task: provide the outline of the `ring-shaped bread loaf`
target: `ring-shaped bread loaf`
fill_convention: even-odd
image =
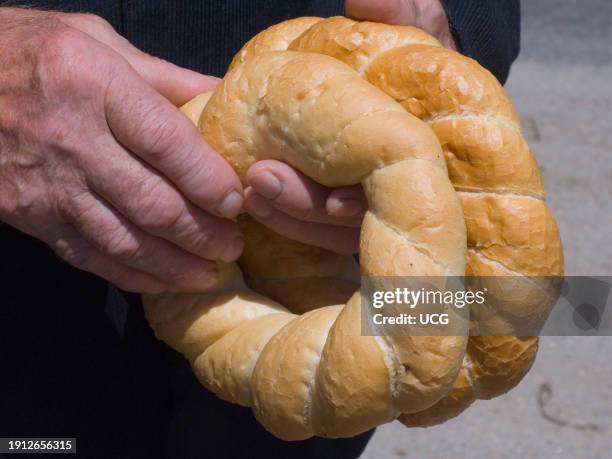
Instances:
[[[265,428],[282,439],[297,440],[313,436],[348,437],[397,418],[407,425],[427,426],[454,417],[477,398],[490,398],[512,389],[530,368],[537,350],[537,338],[511,336],[516,323],[541,320],[555,297],[555,287],[544,278],[563,274],[562,248],[555,222],[544,200],[540,172],[522,136],[513,107],[495,77],[468,58],[442,47],[436,40],[419,29],[334,18],[297,18],[271,27],[251,39],[236,56],[226,76],[213,94],[204,94],[182,108],[210,144],[230,162],[242,180],[249,166],[262,158],[285,161],[318,182],[331,187],[362,183],[369,206],[362,225],[360,252],[361,273],[370,276],[516,276],[520,295],[492,307],[494,336],[466,336],[467,330],[458,326],[456,336],[361,336],[361,302],[358,290],[359,269],[351,258],[286,240],[245,217],[239,219],[247,241],[244,253],[237,264],[220,264],[221,280],[214,290],[203,292],[173,292],[144,297],[146,315],[157,336],[188,358],[200,382],[223,399],[250,407]]]

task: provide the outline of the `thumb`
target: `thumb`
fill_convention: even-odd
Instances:
[[[358,19],[397,25],[416,25],[417,13],[417,9],[414,1],[410,0],[346,0],[345,7],[346,16]]]
[[[111,48],[123,57],[145,81],[159,93],[176,106],[180,106],[202,93],[210,91],[216,87],[220,80],[215,77],[204,75],[178,66],[159,58],[150,55],[133,46],[130,42],[115,31],[111,24],[102,18],[91,14],[69,14],[59,13],[58,17],[62,22],[87,34],[93,38]]]
[[[442,45],[453,50],[457,50],[458,46],[452,33],[446,12],[440,0],[421,1],[417,0],[346,0],[345,8],[347,16],[361,20],[366,20],[394,25],[402,25],[419,27],[438,39]]]

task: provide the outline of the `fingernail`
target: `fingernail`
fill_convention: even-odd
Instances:
[[[244,247],[244,242],[241,237],[237,237],[233,242],[233,243],[229,245],[224,249],[220,255],[220,259],[225,262],[231,262],[236,260],[241,254]]]
[[[237,216],[241,209],[243,204],[243,198],[241,194],[235,191],[232,191],[226,196],[218,207],[217,210],[222,216],[229,219],[233,219]]]
[[[254,216],[260,218],[267,218],[272,214],[273,208],[272,204],[266,199],[260,196],[253,194],[246,202],[245,206],[247,211]]]
[[[249,183],[255,190],[259,194],[268,199],[274,199],[278,197],[282,190],[282,185],[278,178],[270,172],[266,171],[249,177]]]
[[[333,216],[348,217],[359,215],[363,210],[363,203],[360,201],[352,199],[341,199],[336,202],[333,202],[327,206],[328,214]]]

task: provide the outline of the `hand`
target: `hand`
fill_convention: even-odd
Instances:
[[[248,172],[247,179],[249,186],[245,191],[245,209],[257,220],[275,232],[295,240],[341,253],[356,253],[359,249],[360,224],[368,204],[359,185],[332,190],[322,186],[284,164],[277,161],[261,161],[252,166]],[[397,24],[417,26],[425,30],[440,40],[444,46],[456,49],[445,12],[439,0],[346,0],[346,15],[358,19]]]
[[[203,141],[194,125],[174,107],[215,86],[217,80],[178,67],[140,52],[115,32],[107,22],[93,15],[51,13],[0,7],[0,107],[0,220],[47,243],[54,251],[71,264],[104,277],[127,290],[153,293],[168,288],[201,288],[214,284],[217,274],[215,260],[231,261],[238,257],[244,244],[233,220],[243,204],[242,187],[231,167]]]
[[[457,50],[457,46],[452,34],[447,16],[440,0],[346,0],[345,8],[347,16],[358,19],[397,25],[415,26],[424,30],[439,40],[447,48]]]
[[[350,254],[357,252],[359,248],[359,237],[361,222],[367,205],[361,186],[355,186],[332,189],[320,185],[284,163],[273,160],[265,160],[256,163],[247,171],[248,186],[245,191],[245,209],[257,220],[274,231],[289,238],[308,244],[325,248],[339,253]]]

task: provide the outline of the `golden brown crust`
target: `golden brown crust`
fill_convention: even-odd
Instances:
[[[399,102],[406,109],[431,125],[443,148],[451,180],[460,193],[468,234],[468,255],[467,274],[474,276],[557,276],[564,274],[562,248],[556,223],[543,199],[543,186],[539,169],[520,132],[517,116],[503,88],[489,72],[470,59],[431,43],[417,43],[418,39],[406,37],[402,47],[396,37],[399,32],[393,26],[365,23],[352,24],[343,18],[319,22],[290,45],[290,49],[325,53],[345,62],[364,75],[366,79]],[[484,323],[491,330],[517,332],[512,320],[519,316],[522,325],[529,321],[536,322],[546,315],[558,292],[555,282],[528,279],[521,287],[516,298],[506,295],[505,300],[486,305],[494,313],[495,323]],[[472,381],[478,388],[469,393],[471,397],[484,397],[492,393],[500,394],[515,386],[531,365],[536,353],[523,353],[515,359],[511,353],[519,350],[525,339],[505,337],[506,347],[497,346],[500,337],[473,337],[470,341],[488,344],[486,357],[489,364],[496,361],[508,363],[503,377],[495,378],[488,373],[475,372]],[[467,392],[459,392],[464,395],[460,403],[441,401],[437,406],[435,419],[443,422],[445,408],[449,417],[455,416],[458,408],[470,405]],[[393,245],[389,242],[370,249],[377,252]],[[423,423],[432,423],[431,413],[423,412]],[[409,421],[414,425],[418,424],[418,414]],[[360,34],[356,29],[368,29],[370,33]],[[485,354],[477,353],[476,358],[485,358]],[[529,315],[518,311],[531,310]]]
[[[198,95],[194,98],[181,107],[181,111],[197,126],[199,124],[199,120],[203,110],[212,95],[212,91]]]
[[[314,434],[312,419],[312,393],[317,390],[315,382],[320,359],[329,332],[343,306],[331,306],[313,310],[301,315],[287,325],[270,340],[258,357],[251,383],[252,392],[254,397],[253,410],[256,417],[267,429],[281,439],[296,440],[308,438]]]
[[[312,401],[311,416],[315,434],[324,437],[337,437],[352,436],[367,430],[372,426],[391,421],[396,415],[392,390],[393,386],[390,381],[393,366],[390,361],[391,357],[387,349],[374,337],[361,336],[360,321],[360,296],[357,292],[342,310],[332,327],[322,353],[316,377],[316,383]]]
[[[270,51],[282,51],[287,49],[290,43],[315,24],[324,19],[317,17],[298,17],[300,18],[291,19],[275,25],[256,35],[244,45],[238,53],[234,57],[227,71],[232,69],[251,57]]]
[[[540,198],[543,196],[543,185],[538,167],[525,141],[514,126],[498,122],[495,118],[484,115],[466,115],[456,118],[448,117],[429,121],[442,146],[449,171],[449,177],[458,191],[488,192],[524,195]]]
[[[283,239],[244,217],[240,218],[247,245],[239,264],[250,287],[280,302],[284,306],[250,291],[235,265],[223,265],[222,281],[213,292],[169,294],[145,299],[147,316],[157,335],[189,358],[200,381],[224,399],[252,406],[258,419],[271,432],[287,441],[315,435],[333,437],[351,436],[397,417],[409,426],[429,426],[458,415],[477,398],[489,398],[505,392],[517,384],[532,365],[537,349],[537,338],[509,336],[521,326],[539,322],[556,296],[558,284],[533,277],[563,274],[562,248],[555,221],[544,201],[541,174],[523,138],[512,104],[495,78],[474,61],[441,47],[435,39],[417,29],[336,18],[299,18],[273,26],[250,40],[236,56],[227,75],[206,104],[206,95],[183,107],[210,144],[227,159],[243,180],[249,165],[266,158],[283,160],[325,186],[339,186],[362,183],[369,205],[362,227],[360,259],[364,275],[428,275],[516,276],[519,282],[510,293],[504,291],[471,313],[481,325],[506,336],[466,336],[460,325],[455,336],[411,337],[367,337],[360,334],[360,296],[357,291],[344,307],[356,284],[356,267],[352,259]],[[484,280],[494,291],[497,284]]]
[[[476,398],[473,387],[468,378],[465,366],[460,371],[450,392],[442,399],[432,406],[422,411],[415,413],[406,413],[399,416],[398,420],[409,427],[427,427],[437,425],[457,416],[471,405]]]
[[[471,362],[471,367],[469,371],[472,381],[476,388],[478,398],[489,399],[503,394],[515,386],[529,370],[534,362],[538,347],[538,339],[534,337],[494,336],[472,336],[469,341],[467,352]]]
[[[343,17],[333,17],[316,23],[293,41],[287,49],[292,50],[314,52],[328,55],[346,63],[361,74],[373,60],[377,60],[379,55],[389,50],[407,45],[424,44],[431,46],[441,46],[437,40],[425,32],[415,27],[401,26],[390,26],[383,24],[368,22],[359,22]]]
[[[514,110],[503,88],[497,81],[493,75],[473,60],[446,48],[416,44],[412,44],[387,51],[376,58],[368,67],[365,73],[365,78],[384,92],[390,95],[403,105],[405,109],[422,119],[428,120],[445,115],[460,115],[465,113],[494,115],[507,118],[510,123],[517,125],[518,121]]]
[[[297,317],[292,314],[284,313],[273,313],[249,320],[234,328],[212,344],[192,362],[194,372],[203,385],[209,388],[222,399],[245,406],[251,406],[253,402],[251,397],[250,384],[255,365],[258,360],[259,352],[280,329]]]
[[[323,249],[313,247],[283,237],[271,231],[247,215],[241,215],[239,219],[240,228],[245,238],[245,248],[238,262],[240,267],[246,274],[246,282],[252,289],[265,295],[282,304],[294,313],[300,314],[319,307],[344,304],[359,287],[360,281],[359,267],[353,256],[342,256]]]

